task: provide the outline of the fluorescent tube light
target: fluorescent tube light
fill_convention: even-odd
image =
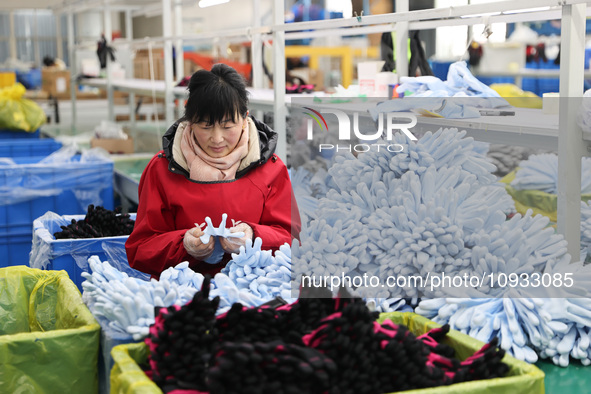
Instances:
[[[200,0],[198,4],[200,8],[204,8],[206,7],[213,6],[229,2],[229,0]]]
[[[540,7],[525,9],[520,10],[504,11],[503,14],[516,14],[520,13],[533,12],[546,11],[551,9],[550,5],[545,7]]]
[[[491,12],[489,13],[473,14],[460,16],[460,18],[468,18],[481,17],[485,17],[501,15],[501,12]]]

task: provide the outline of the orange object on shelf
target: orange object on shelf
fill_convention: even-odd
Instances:
[[[203,55],[193,52],[184,52],[182,57],[186,60],[190,60],[198,66],[204,69],[209,70],[217,63],[222,63],[227,65],[233,68],[248,81],[251,77],[252,65],[247,63],[243,63],[221,58],[217,60],[210,56]]]

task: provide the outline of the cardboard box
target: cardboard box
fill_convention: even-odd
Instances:
[[[152,79],[152,76],[150,72],[150,57],[151,57],[153,66],[154,80],[164,80],[164,56],[162,48],[155,48],[151,52],[147,49],[141,49],[136,51],[135,56],[133,60],[134,74],[133,73],[134,78],[143,79]]]
[[[150,52],[154,57],[158,57],[162,58],[164,54],[164,49],[162,48],[152,48],[151,50],[149,49],[139,49],[135,52],[135,56],[138,57],[146,57],[150,56]]]
[[[324,91],[324,75],[322,71],[306,67],[307,68],[297,68],[290,70],[290,74],[295,77],[299,77],[308,84],[314,85],[314,91]]]
[[[136,57],[133,62],[134,72],[134,78],[141,79],[151,79],[150,65],[150,61],[149,57]],[[153,64],[154,80],[164,80],[164,59],[153,57]]]
[[[115,105],[127,105],[129,102],[129,93],[115,90],[114,92],[113,90],[113,101]]]
[[[96,92],[88,91],[82,91],[78,90],[76,93],[76,99],[81,100],[89,100],[104,99],[108,96],[107,95],[105,90],[100,90]],[[66,98],[70,100],[70,95],[68,94]]]
[[[71,93],[70,92],[70,70],[62,70],[50,68],[42,68],[42,90],[47,92],[50,95],[57,98],[69,98]]]
[[[198,70],[203,69],[192,61],[188,59],[184,59],[184,75],[189,77],[193,75]]]
[[[370,15],[377,15],[391,13],[393,12],[393,6],[394,2],[390,0],[373,0],[370,4]],[[378,46],[380,45],[382,33],[373,33],[367,35],[370,46]],[[409,5],[412,11],[412,6],[410,3]]]
[[[127,140],[119,139],[105,139],[91,138],[91,148],[99,147],[104,149],[111,153],[134,153],[134,143],[132,138],[128,138]]]

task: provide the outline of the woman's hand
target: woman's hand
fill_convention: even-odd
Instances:
[[[211,255],[214,250],[215,244],[212,236],[207,244],[202,243],[199,237],[205,233],[198,227],[194,227],[186,232],[184,236],[183,243],[186,250],[189,255],[199,260],[203,260]]]
[[[238,253],[240,246],[244,245],[247,239],[252,241],[254,233],[251,227],[247,224],[242,222],[229,229],[231,233],[240,232],[244,232],[244,236],[239,238],[235,237],[231,237],[225,238],[220,237],[220,243],[223,249],[228,253]]]

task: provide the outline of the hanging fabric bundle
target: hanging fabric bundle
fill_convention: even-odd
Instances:
[[[421,42],[419,38],[419,31],[415,30],[410,32],[410,49],[411,55],[409,65],[409,76],[430,76],[434,75],[429,64],[427,60],[426,55]]]
[[[408,75],[412,77],[421,76],[434,75],[427,60],[426,55],[419,37],[419,30],[409,31],[409,38],[407,42],[407,54],[409,61],[409,71]],[[396,32],[386,32],[382,34],[380,45],[381,59],[385,61],[381,71],[384,72],[396,71],[396,54],[395,52]]]
[[[115,61],[114,48],[108,45],[107,41],[103,33],[97,45],[97,50],[96,52],[99,59],[101,69],[105,69],[107,66],[107,56],[110,56],[111,61]]]

